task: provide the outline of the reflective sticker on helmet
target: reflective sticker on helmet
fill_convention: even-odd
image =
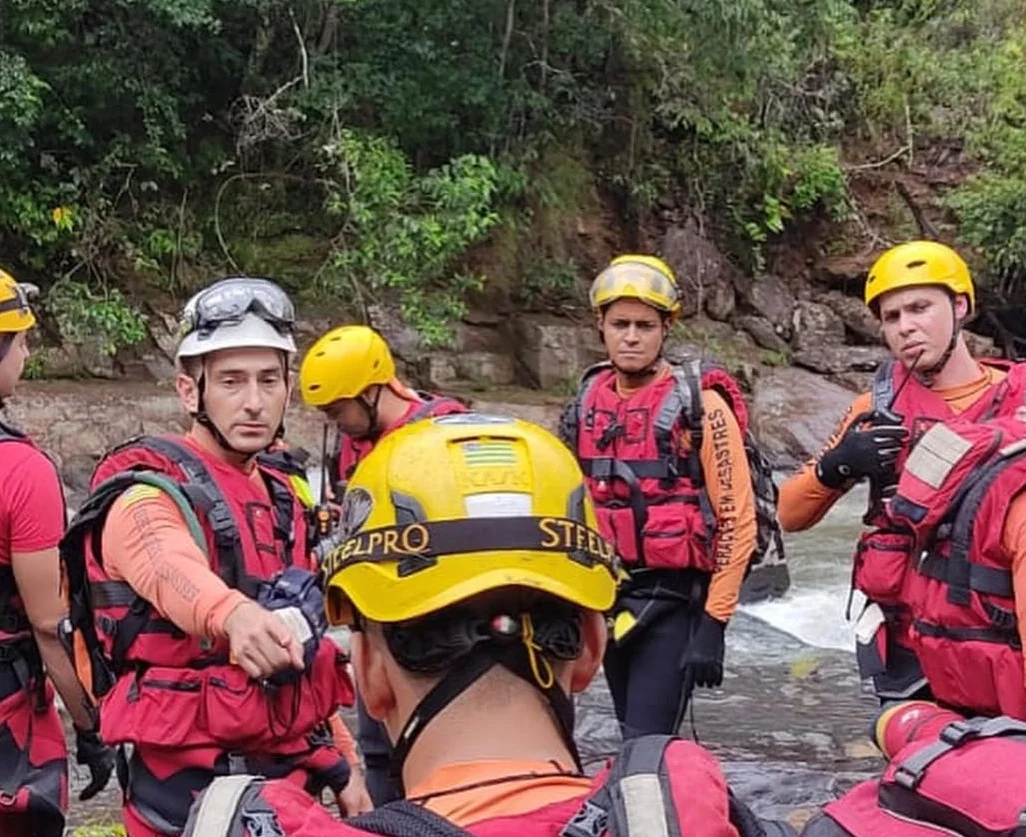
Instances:
[[[514,423],[514,419],[509,417],[469,412],[464,413],[452,413],[434,417],[430,420],[436,425],[445,426],[490,425],[509,425]]]
[[[491,517],[505,517],[530,516],[532,508],[532,495],[528,493],[510,492],[489,492],[469,495],[465,499],[465,505],[467,516],[472,518]]]
[[[465,464],[471,468],[488,468],[506,465],[516,465],[518,460],[516,450],[512,442],[505,440],[488,440],[476,441],[462,442],[461,447]]]
[[[905,463],[905,470],[923,482],[935,489],[939,488],[953,469],[972,447],[972,443],[945,425],[937,423],[919,440]]]

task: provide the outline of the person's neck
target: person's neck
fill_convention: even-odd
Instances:
[[[662,358],[658,358],[649,368],[644,374],[627,374],[616,368],[616,377],[617,389],[621,391],[631,391],[640,389],[655,380],[663,368],[666,361]]]
[[[403,418],[413,402],[401,396],[388,387],[384,387],[380,395],[377,407],[378,431],[383,433]]]
[[[457,698],[448,708],[430,721],[410,751],[403,766],[402,776],[405,788],[414,788],[446,765],[482,761],[554,761],[570,770],[576,769],[573,758],[557,728],[556,722],[546,702],[540,694],[514,698],[498,706],[490,702],[486,709],[475,711],[468,702]]]
[[[227,450],[219,444],[210,431],[201,424],[194,423],[189,432],[188,437],[207,454],[214,459],[237,469],[245,473],[250,473],[255,466],[255,460],[253,456]]]
[[[931,384],[931,389],[938,391],[947,391],[972,384],[981,377],[981,369],[979,363],[972,356],[963,340],[960,336],[956,347],[948,361],[940,371],[935,375]]]

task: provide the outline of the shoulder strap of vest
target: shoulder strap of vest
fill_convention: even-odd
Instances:
[[[999,451],[995,458],[982,468],[975,471],[957,500],[957,508],[949,537],[951,549],[947,559],[946,578],[948,585],[948,599],[952,604],[969,605],[971,591],[1011,598],[1013,594],[1011,575],[1008,571],[982,566],[971,561],[971,548],[980,505],[996,480],[1005,469],[1024,460],[1026,456],[1026,438]],[[929,566],[920,568],[930,575]]]
[[[937,741],[919,750],[898,764],[894,774],[894,781],[909,790],[914,790],[922,780],[929,766],[944,755],[972,741],[997,737],[1013,737],[1026,739],[1026,723],[1006,716],[990,718],[980,717],[954,721],[942,730]]]
[[[410,415],[407,420],[408,424],[433,415],[434,411],[447,404],[454,403],[458,404],[457,400],[444,396],[436,396],[428,394],[424,399]]]
[[[186,478],[181,488],[192,504],[205,518],[213,534],[217,553],[219,574],[228,586],[238,589],[252,598],[256,595],[256,582],[248,578],[245,572],[241,538],[236,522],[227,501],[203,461],[184,444],[170,437],[158,436],[147,436],[136,440],[135,444],[149,449],[171,460],[182,472]]]
[[[151,623],[152,606],[124,582],[109,581],[100,585],[89,583],[86,572],[86,539],[90,539],[97,561],[101,560],[101,537],[104,524],[114,503],[121,494],[135,483],[154,486],[171,498],[180,510],[194,540],[206,555],[207,546],[202,527],[189,501],[176,482],[163,474],[145,471],[127,471],[115,475],[97,486],[72,520],[59,545],[59,552],[66,576],[69,599],[70,630],[81,633],[92,668],[92,691],[98,698],[107,692],[122,669],[128,651],[135,640]],[[107,660],[97,634],[94,613],[94,607],[117,605],[128,607],[128,612],[116,627],[111,657]]]
[[[257,455],[256,460],[258,464],[284,473],[291,476],[306,477],[306,463],[309,458],[309,453],[301,449],[290,449],[282,448],[271,452],[266,451]]]
[[[704,474],[701,466],[700,453],[704,438],[701,361],[697,359],[672,365],[674,391],[662,404],[655,420],[655,434],[660,455],[668,461],[678,453],[670,448],[673,443],[672,430],[683,423],[690,433],[691,445],[687,460],[688,476],[694,486],[699,489],[704,486]]]
[[[599,374],[612,368],[611,362],[607,360],[590,365],[581,375],[576,396],[566,407],[561,415],[559,422],[558,435],[567,446],[576,454],[578,448],[580,423],[583,405],[587,402],[593,388],[597,382]]]
[[[26,439],[26,435],[16,428],[0,420],[0,442],[13,441],[21,441]]]
[[[871,395],[871,408],[873,412],[890,410],[893,406],[895,392],[894,381],[894,369],[896,361],[892,359],[888,359],[879,366],[875,372],[870,391]]]

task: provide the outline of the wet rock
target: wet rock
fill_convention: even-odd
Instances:
[[[1003,353],[995,344],[993,338],[974,333],[967,330],[963,330],[963,335],[970,352],[973,357],[981,358],[992,357],[1000,357]]]
[[[749,283],[742,293],[742,299],[747,309],[770,322],[776,334],[786,340],[790,338],[792,325],[792,318],[796,303],[796,299],[785,283],[778,277],[764,276]]]
[[[889,358],[889,353],[885,348],[877,346],[852,346],[821,344],[819,345],[810,345],[792,355],[792,360],[795,365],[825,374],[841,373],[849,370],[864,371],[872,371]]]
[[[769,320],[763,317],[751,315],[745,315],[736,318],[735,323],[752,337],[759,346],[769,350],[787,354],[790,350],[789,344]]]
[[[416,374],[419,381],[423,386],[430,390],[440,391],[451,385],[458,378],[456,357],[453,353],[445,352],[431,352],[422,356],[416,366]]]
[[[820,449],[854,399],[852,392],[808,371],[796,368],[777,368],[764,373],[757,381],[751,401],[752,424],[769,457],[777,467],[791,467],[805,460]]]
[[[831,291],[820,296],[818,300],[832,309],[843,321],[845,328],[858,338],[875,345],[880,343],[881,339],[880,322],[869,308],[858,298],[836,291]]]
[[[456,356],[456,370],[459,378],[482,385],[504,386],[512,384],[515,379],[515,369],[513,359],[510,355],[481,351],[463,351]]]
[[[812,348],[843,344],[845,335],[844,324],[841,318],[828,306],[814,302],[801,300],[797,302],[793,314],[793,337],[792,344],[797,352]]]
[[[825,257],[813,266],[812,275],[815,280],[852,292],[861,291],[864,286],[867,273],[875,258],[874,253],[868,252],[863,254],[851,255],[841,255]]]
[[[575,379],[587,364],[581,350],[584,331],[577,325],[565,319],[543,315],[516,317],[511,326],[517,360],[528,382],[543,389],[550,389],[565,385],[569,377]]]
[[[719,320],[726,320],[734,310],[735,294],[733,279],[734,270],[729,260],[703,232],[696,218],[690,216],[682,226],[671,227],[666,231],[659,248],[662,257],[674,271],[681,291],[682,301],[681,317],[692,317],[704,308],[710,317]]]
[[[380,304],[369,305],[367,311],[371,326],[380,332],[391,348],[392,352],[397,358],[401,358],[406,364],[415,364],[418,358],[420,346],[420,339],[416,329],[406,324],[402,315],[397,307]]]

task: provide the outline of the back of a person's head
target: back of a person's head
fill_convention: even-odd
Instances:
[[[383,638],[396,662],[423,691],[434,690],[453,700],[486,674],[499,692],[511,684],[529,683],[560,705],[568,698],[557,683],[560,665],[579,656],[582,646],[581,619],[612,607],[621,570],[613,548],[599,533],[594,510],[576,459],[556,437],[537,425],[515,419],[470,413],[450,415],[413,423],[384,437],[356,469],[344,494],[340,525],[347,538],[324,562],[328,619]],[[422,727],[431,717],[420,717]]]

